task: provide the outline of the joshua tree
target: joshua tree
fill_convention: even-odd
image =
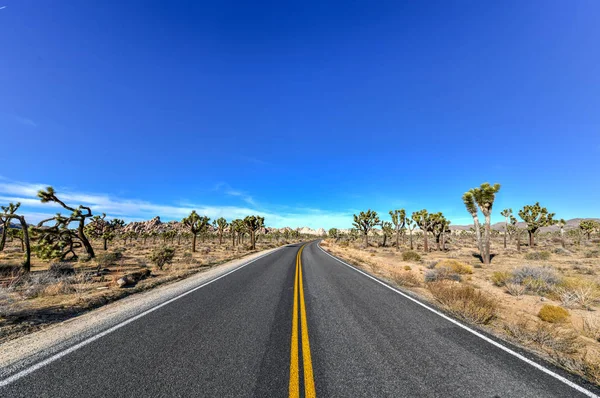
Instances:
[[[213,224],[218,233],[219,238],[219,242],[220,246],[222,244],[223,236],[225,230],[229,225],[225,218],[221,217],[213,222]]]
[[[564,233],[564,227],[566,226],[566,222],[565,220],[561,218],[557,223],[558,228],[559,227],[561,243],[562,248],[565,248]]]
[[[553,225],[556,221],[552,219],[556,213],[549,213],[547,208],[540,206],[539,202],[533,205],[527,205],[518,212],[519,216],[527,225],[527,229],[529,236],[529,246],[533,247],[535,243],[534,241],[534,237],[537,231],[542,227]]]
[[[251,238],[251,249],[254,250],[256,249],[256,234],[259,229],[264,227],[264,217],[256,216],[248,216],[242,221],[246,229],[250,234]]]
[[[433,230],[434,221],[432,219],[432,214],[429,214],[427,210],[423,208],[423,210],[417,212],[413,212],[412,217],[413,220],[423,233],[424,241],[424,251],[427,252],[429,251],[428,240],[428,232]]]
[[[2,224],[2,233],[0,241],[0,251],[3,251],[4,249],[7,235],[10,228],[10,220],[13,218],[8,216],[13,216],[20,206],[20,201],[16,205],[11,203],[7,206],[1,206],[2,212],[4,214],[0,217],[0,221]]]
[[[199,216],[194,209],[190,215],[182,220],[183,225],[189,229],[192,234],[192,252],[196,252],[196,242],[197,234],[201,232],[207,228],[210,218],[206,216]]]
[[[517,241],[516,242],[517,250],[520,251],[522,230],[518,227],[518,223],[517,219],[513,216],[511,214],[509,223],[507,227],[508,232],[509,236],[514,237],[516,237]]]
[[[105,221],[106,214],[103,213],[101,217],[97,215],[92,217],[92,221],[87,225],[85,227],[85,231],[90,237],[103,240],[103,249],[107,251],[107,243],[113,240],[116,234],[125,224],[124,220],[118,219],[113,219],[109,221]]]
[[[583,233],[586,237],[588,241],[591,239],[591,234],[598,228],[600,224],[594,220],[582,220],[581,222],[580,220],[579,228]]]
[[[236,237],[237,231],[241,229],[242,220],[240,219],[233,219],[231,223],[229,228],[231,233],[232,243],[233,247],[235,247],[236,241]]]
[[[488,183],[484,183],[478,188],[474,188],[470,190],[463,195],[463,201],[467,210],[473,216],[475,229],[479,250],[484,264],[489,265],[491,258],[490,254],[491,216],[492,209],[496,194],[500,188],[500,184],[494,184],[493,186]],[[485,220],[484,236],[482,240],[480,225],[478,217],[478,208],[483,213]]]
[[[504,249],[508,248],[507,247],[507,242],[508,228],[510,217],[511,217],[513,213],[511,208],[507,208],[509,209],[504,209],[501,213],[502,216],[505,217],[504,236]]]
[[[87,219],[92,217],[93,215],[90,208],[85,206],[81,205],[76,208],[67,205],[56,196],[56,191],[50,186],[44,190],[40,190],[37,195],[43,203],[53,202],[72,212],[68,218],[62,217],[59,212],[56,216],[38,223],[38,228],[41,228],[45,222],[55,220],[57,227],[68,230],[70,223],[75,222],[77,223],[77,233],[70,239],[74,238],[78,239],[90,258],[95,258],[95,253],[85,233],[85,223]],[[76,259],[77,255],[73,252],[72,253]],[[63,238],[66,237],[62,231]]]
[[[353,216],[354,219],[353,224],[363,234],[366,248],[368,246],[368,233],[372,230],[374,226],[378,225],[380,222],[377,212],[373,211],[369,209],[367,212],[360,212],[358,216],[355,213]]]
[[[338,237],[338,230],[335,228],[330,228],[328,232],[328,236],[333,239],[337,239]]]
[[[445,235],[450,232],[449,226],[451,222],[444,217],[441,212],[437,213],[431,215],[433,220],[433,227],[432,232],[436,240],[436,244],[437,250],[445,250]]]
[[[406,225],[409,232],[410,248],[410,250],[414,250],[413,241],[413,232],[417,225],[414,221],[414,220],[410,218],[406,218]]]
[[[399,210],[390,210],[389,213],[392,219],[392,223],[393,223],[396,234],[396,249],[399,249],[399,238],[401,233],[404,236],[405,227],[406,223],[406,212],[404,208]]]
[[[10,219],[18,219],[21,225],[22,241],[22,248],[25,253],[25,258],[22,265],[24,273],[30,273],[31,263],[31,253],[28,226],[24,216],[15,214],[20,206],[20,203],[15,204],[11,203],[7,207],[1,206],[3,212],[0,217],[3,223],[3,227],[2,246],[4,246],[5,236],[10,225]]]
[[[382,246],[385,247],[387,240],[387,238],[391,238],[392,237],[394,233],[394,229],[391,222],[383,221],[382,221],[380,225],[381,225],[383,237],[383,242]]]

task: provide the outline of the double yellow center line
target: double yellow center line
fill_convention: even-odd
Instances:
[[[316,397],[313,370],[310,349],[307,320],[305,301],[304,297],[301,256],[304,246],[302,246],[298,252],[296,259],[296,263],[294,287],[293,314],[291,340],[290,370],[289,391],[289,397],[292,398],[300,397],[300,386],[299,341],[298,336],[299,330],[299,314],[300,316],[301,339],[303,370],[304,390],[305,397],[310,398]]]

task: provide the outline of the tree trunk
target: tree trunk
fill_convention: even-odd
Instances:
[[[232,230],[232,246],[235,247],[236,241],[235,231],[234,233]]]
[[[364,232],[365,247],[369,248],[368,247],[368,230],[365,234]]]
[[[222,231],[219,235],[219,245],[222,245],[223,232],[222,234]]]
[[[254,250],[256,249],[255,244],[256,242],[255,231],[251,231],[251,246],[252,250]]]
[[[196,233],[193,233],[192,240],[192,252],[196,252]]]
[[[105,238],[103,238],[103,248],[106,252],[107,248],[107,239]]]
[[[508,229],[507,228],[507,224],[505,224],[504,233],[503,246],[505,250],[507,247],[507,233]]]
[[[483,261],[485,265],[490,265],[490,244],[491,236],[490,238],[491,232],[491,215],[489,213],[485,214],[484,213],[485,219],[484,241],[483,244],[484,252],[482,253]]]
[[[387,239],[387,236],[384,232],[383,237],[383,242],[382,247],[385,247]]]
[[[528,231],[529,237],[529,244],[530,248],[533,248],[534,244],[534,233],[536,232]]]
[[[4,250],[7,234],[7,225],[10,225],[10,222],[7,221],[11,219],[9,218],[3,224],[3,226],[2,235],[0,241],[0,251],[2,251]]]
[[[517,231],[517,248],[520,253],[521,250],[521,233],[518,229]]]
[[[423,231],[424,247],[424,251],[427,253],[429,251],[428,242],[427,231]]]
[[[399,250],[399,239],[400,231],[398,228],[396,231],[396,249]]]
[[[414,250],[413,241],[413,239],[412,230],[409,230],[410,240],[410,250]]]
[[[564,233],[564,229],[562,226],[560,230],[561,241],[561,245],[563,249],[565,248]]]
[[[84,219],[79,222],[78,232],[78,236],[82,243],[87,253],[90,257],[91,258],[95,258],[95,254],[93,248],[85,235],[84,230]]]

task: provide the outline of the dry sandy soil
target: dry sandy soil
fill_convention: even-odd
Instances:
[[[367,249],[362,241],[352,241],[327,239],[320,244],[324,249],[369,273],[442,308],[459,318],[499,337],[536,352],[554,363],[595,383],[600,385],[600,288],[600,244],[589,242],[580,246],[568,244],[565,251],[550,237],[540,240],[534,249],[523,248],[519,253],[513,244],[504,250],[501,238],[493,242],[492,253],[496,254],[490,266],[483,266],[476,256],[476,245],[473,238],[454,236],[447,251],[417,251],[421,259],[404,262],[403,254],[409,251],[407,247],[384,247],[374,238]],[[486,307],[473,315],[472,306],[480,301],[469,297],[466,304],[458,300],[454,305],[452,300],[440,293],[440,286],[462,291],[471,287],[473,298],[483,297]],[[543,321],[538,314],[546,304],[566,309],[567,317],[554,319],[542,316],[551,321]],[[517,278],[524,269],[542,277]],[[437,276],[442,282],[425,282]],[[564,311],[551,308],[550,315]],[[457,275],[453,270],[458,268],[462,273]]]
[[[249,250],[248,244],[232,247],[230,240],[219,244],[218,239],[212,238],[204,242],[198,241],[195,254],[191,250],[191,242],[182,240],[179,244],[177,240],[167,245],[175,248],[175,256],[171,265],[166,265],[161,271],[148,260],[153,249],[163,246],[163,242],[159,238],[155,242],[149,238],[145,245],[141,239],[124,243],[121,239],[110,243],[107,251],[102,250],[102,242],[92,242],[96,255],[95,260],[62,263],[67,269],[63,275],[50,272],[51,262],[40,261],[34,254],[32,258],[32,273],[24,278],[17,275],[16,268],[23,256],[18,242],[8,243],[4,251],[0,253],[0,344],[49,325],[66,320],[82,313],[135,293],[143,291],[165,283],[181,279],[231,260],[241,258],[251,253],[289,243],[284,241],[258,241],[256,251]],[[125,275],[130,275],[140,272],[150,272],[150,275],[128,286],[120,287],[116,282]],[[114,259],[114,252],[121,252],[120,258]],[[105,254],[113,254],[113,259],[109,259]]]

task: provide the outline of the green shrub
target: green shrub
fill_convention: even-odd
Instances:
[[[525,255],[525,259],[529,260],[538,261],[542,261],[549,260],[551,255],[551,253],[547,251],[542,251],[538,252],[532,252],[528,253]]]
[[[103,253],[99,255],[96,257],[96,261],[100,268],[101,267],[107,267],[116,264],[117,261],[121,259],[123,255],[120,251],[114,251],[116,252],[111,252]]]
[[[472,267],[457,260],[451,259],[445,259],[440,261],[435,264],[435,268],[441,269],[442,268],[448,268],[453,272],[457,274],[472,274],[473,272]]]
[[[496,286],[500,287],[505,286],[508,281],[510,280],[511,274],[510,272],[504,271],[497,271],[492,274],[491,279],[492,283]]]
[[[569,312],[565,309],[561,307],[552,305],[546,304],[539,310],[538,316],[541,320],[552,323],[558,323],[565,322],[569,316]]]
[[[158,269],[162,270],[166,264],[171,264],[175,253],[175,248],[164,246],[159,248],[153,249],[153,250],[149,258],[150,261],[156,265]]]
[[[408,271],[412,270],[412,267],[408,265],[406,265],[405,267],[404,265],[404,270]]]
[[[586,258],[598,258],[600,255],[600,250],[592,250],[584,252],[584,256]]]
[[[421,256],[417,253],[413,251],[406,251],[402,253],[402,260],[405,261],[413,261],[417,262],[421,260]]]

